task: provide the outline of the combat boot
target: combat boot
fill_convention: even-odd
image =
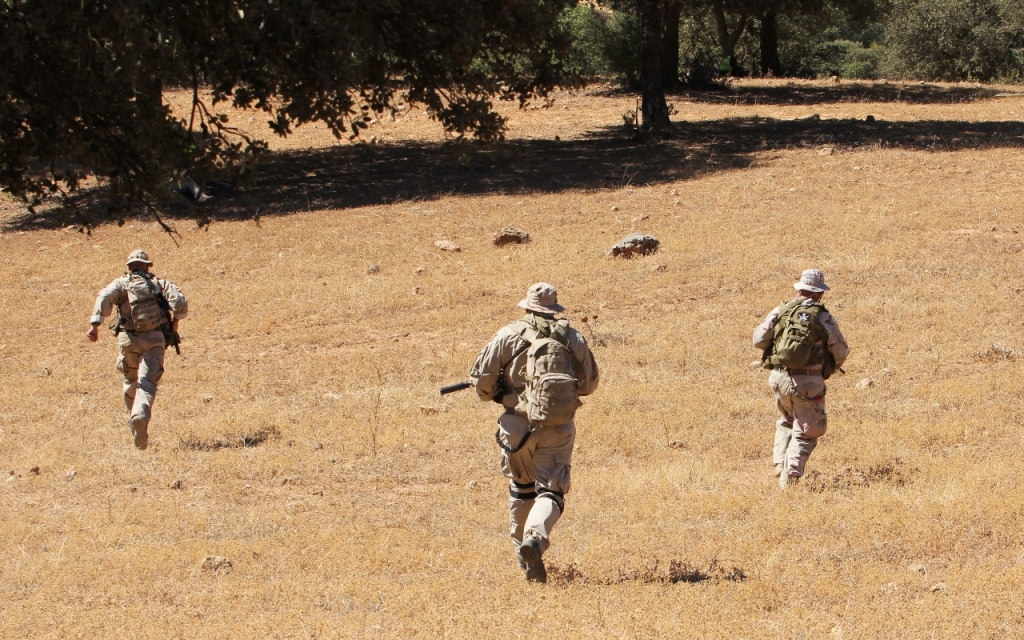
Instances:
[[[140,425],[136,425],[133,420],[129,417],[129,424],[131,432],[133,436],[134,444],[139,450],[145,450],[148,445],[148,426],[144,424]]]
[[[793,476],[788,474],[784,472],[779,477],[779,484],[780,488],[784,490],[789,488],[793,488],[797,486],[800,480],[800,476]]]
[[[546,583],[547,577],[546,570],[542,559],[538,541],[531,537],[522,544],[519,549],[519,556],[521,564],[525,564],[527,581]]]

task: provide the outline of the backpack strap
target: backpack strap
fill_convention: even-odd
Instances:
[[[154,296],[160,309],[166,314],[168,323],[173,322],[173,312],[168,301],[163,292],[162,288],[154,281],[156,277],[146,272],[137,272],[146,282],[147,287]]]

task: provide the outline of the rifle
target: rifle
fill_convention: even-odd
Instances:
[[[163,292],[162,288],[157,284],[153,283],[153,276],[147,272],[139,272],[147,281],[147,286],[151,285],[155,285],[155,291],[152,291],[161,310],[167,315],[168,321],[166,324],[162,325],[161,330],[164,335],[167,348],[173,346],[177,355],[181,355],[180,347],[181,339],[180,335],[173,329],[173,312]]]
[[[445,395],[472,387],[472,383],[467,381],[454,384],[443,387],[439,390],[441,395]]]

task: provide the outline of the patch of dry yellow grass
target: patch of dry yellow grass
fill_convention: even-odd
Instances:
[[[668,184],[552,194],[478,196],[291,215],[183,231],[180,248],[151,223],[100,227],[90,236],[59,230],[0,234],[0,365],[3,387],[0,427],[0,637],[662,637],[1013,637],[1024,627],[1024,558],[1020,509],[1022,305],[1022,156],[1014,147],[947,153],[870,148],[857,151],[807,149],[760,154],[753,167]],[[496,410],[465,393],[441,399],[438,387],[464,378],[481,344],[510,319],[525,288],[536,279],[554,282],[575,326],[585,314],[602,375],[601,387],[580,412],[572,492],[549,553],[550,585],[527,585],[512,556],[493,431]],[[834,290],[825,298],[853,346],[846,374],[829,383],[830,430],[812,457],[805,488],[782,495],[769,473],[775,410],[749,334],[805,267],[822,268]],[[133,450],[124,422],[113,340],[106,332],[95,346],[83,337],[94,296],[138,246],[150,250],[157,273],[179,283],[191,302],[181,358],[169,354],[146,452]],[[551,111],[515,112],[513,135],[567,135],[617,123],[631,98],[579,95],[553,126]],[[1020,97],[969,104],[920,105],[930,119],[985,119],[1024,109]],[[661,253],[631,262],[603,258],[608,246],[633,229],[661,239]],[[900,105],[851,103],[815,106],[822,117],[880,116]],[[696,119],[768,113],[760,106],[694,105],[679,117]],[[490,236],[505,225],[521,226],[535,238],[529,246],[494,248]],[[272,437],[256,447],[192,445],[236,442],[261,430]],[[232,571],[218,574],[200,568],[208,554],[230,559]],[[802,106],[775,106],[771,117],[805,117]],[[438,251],[439,238],[461,245],[459,254]]]

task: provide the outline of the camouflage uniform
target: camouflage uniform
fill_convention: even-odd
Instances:
[[[774,369],[769,376],[769,386],[773,390],[781,416],[778,420],[773,451],[773,462],[783,488],[803,475],[806,463],[819,438],[827,431],[827,418],[825,410],[825,382],[821,372],[823,364],[813,364],[802,370]],[[828,311],[823,310],[816,316],[828,337],[825,347],[833,356],[838,367],[844,363],[849,354],[849,348],[836,320]],[[780,305],[770,313],[754,332],[753,345],[763,351],[773,344],[776,323],[784,305]],[[830,288],[824,283],[823,274],[817,270],[805,270],[800,281],[794,284],[794,288],[814,294],[823,293]],[[808,306],[815,302],[811,297],[799,296],[794,300]]]
[[[151,418],[152,406],[157,387],[163,373],[166,344],[162,330],[135,331],[132,325],[131,310],[128,299],[127,288],[131,273],[115,280],[99,292],[90,322],[95,328],[117,308],[121,330],[117,334],[119,353],[116,368],[123,376],[123,399],[129,415],[128,423],[138,448],[145,449],[148,443],[148,425]],[[176,322],[188,316],[188,304],[186,298],[173,283],[153,277],[152,282],[158,286],[168,301]],[[137,251],[131,254],[128,264],[141,263],[151,265],[145,252]]]
[[[502,450],[500,463],[503,474],[509,479],[510,492],[509,507],[511,537],[529,579],[543,581],[547,577],[539,558],[550,545],[551,531],[563,512],[565,496],[571,487],[570,473],[575,434],[574,421],[556,426],[531,428],[529,420],[515,409],[526,384],[527,343],[513,328],[512,324],[499,330],[478,356],[470,375],[480,400],[500,402],[506,411],[498,418],[497,442]],[[577,392],[581,396],[589,395],[596,389],[599,379],[597,364],[583,336],[574,329],[568,328],[568,346],[573,356],[575,375],[579,382]],[[550,316],[565,309],[557,304],[557,293],[551,285],[541,283],[531,286],[526,298],[518,304],[529,312],[522,320],[540,328],[556,321]],[[528,558],[523,561],[524,543],[529,543],[538,555],[539,566],[531,575]]]

